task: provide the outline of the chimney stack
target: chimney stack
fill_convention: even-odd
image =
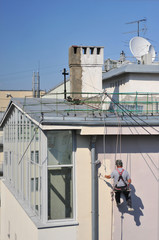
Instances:
[[[86,46],[71,46],[69,49],[69,56],[70,78],[70,90],[72,93],[72,98],[76,98],[80,99],[93,96],[94,95],[89,93],[98,93],[102,92],[102,71],[104,56],[104,47]],[[89,94],[84,94],[84,93],[88,93]],[[79,94],[74,94],[77,93]]]

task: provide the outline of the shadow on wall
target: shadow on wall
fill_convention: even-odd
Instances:
[[[134,220],[136,224],[136,226],[140,226],[141,224],[140,217],[144,215],[142,209],[144,209],[144,206],[142,202],[141,198],[138,197],[135,193],[136,191],[134,186],[132,185],[130,186],[131,190],[131,194],[132,204],[134,211],[130,212],[128,211],[125,201],[124,196],[122,196],[124,200],[124,202],[120,205],[119,210],[120,211],[122,215],[121,215],[124,220],[124,214],[128,214],[134,216]]]
[[[144,209],[144,206],[142,202],[141,198],[140,198],[134,193],[136,192],[135,188],[131,183],[130,187],[131,189],[131,193],[132,205],[134,210],[130,212],[131,211],[128,211],[127,205],[125,199],[125,198],[122,194],[123,203],[118,207],[120,208],[118,208],[121,213],[121,219],[122,223],[124,219],[124,214],[128,214],[133,216],[134,218],[134,220],[136,224],[136,226],[140,226],[141,224],[140,217],[144,215],[142,210]],[[109,188],[113,189],[112,185],[108,182],[104,180],[108,187],[111,187]]]

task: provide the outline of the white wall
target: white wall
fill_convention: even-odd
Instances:
[[[132,240],[139,239],[150,240],[148,239],[159,240],[159,232],[158,228],[159,224],[159,185],[158,181],[159,173],[159,149],[158,151],[159,140],[157,136],[148,136],[122,136],[120,141],[119,139],[119,145],[121,142],[121,155],[120,152],[120,146],[118,145],[117,157],[123,160],[124,164],[124,168],[128,170],[130,174],[132,179],[131,192],[134,211],[129,213],[124,202],[119,209],[116,206],[115,201],[113,201],[113,226],[113,240],[126,239]],[[105,148],[106,152],[105,157],[105,161],[106,165],[111,163],[111,169],[107,168],[105,173],[110,174],[114,169],[115,157],[117,138],[116,136],[106,136],[106,143]],[[99,136],[98,147],[98,156],[101,160],[104,158],[103,149],[103,138]],[[111,199],[111,189],[109,185],[113,180],[107,180],[107,184],[109,184],[104,186],[109,190],[109,196],[102,195],[107,203],[107,198]],[[109,222],[110,223],[105,226],[108,232],[110,230],[111,220],[110,217]],[[106,233],[105,239],[110,239]]]
[[[64,84],[62,83],[54,89],[49,92],[42,97],[43,98],[51,98],[60,99],[64,99]],[[70,81],[66,81],[66,92],[70,92]],[[69,93],[68,96],[70,95]]]
[[[1,240],[12,239],[10,240],[15,240],[15,233],[17,237],[17,239],[24,240],[29,240],[27,239],[33,240],[37,240],[38,232],[35,226],[15,198],[4,184],[2,180],[1,185]],[[10,238],[8,238],[8,234],[10,234]],[[9,229],[9,224],[10,226],[10,232]]]
[[[102,67],[97,67],[93,66],[95,67],[83,67],[82,70],[82,92],[94,93],[98,93],[102,92]],[[83,95],[81,96],[86,97],[88,96],[83,94]],[[89,97],[93,96],[90,94],[88,94]]]
[[[117,76],[117,77],[114,76],[113,78],[105,80],[103,83],[103,88],[104,88],[109,92],[113,93],[114,92],[118,93],[119,92],[123,93],[126,92],[151,92],[153,93],[158,91],[159,83],[159,75],[157,74],[152,74],[134,73],[125,73],[125,74]],[[114,87],[111,87],[111,86],[114,82]]]
[[[10,224],[10,238],[11,240],[15,240],[15,233],[17,237],[17,239],[24,240],[43,240],[45,239],[50,240],[54,239],[55,240],[65,239],[76,240],[77,231],[76,226],[52,227],[54,228],[44,228],[38,229],[34,224],[27,214],[8,189],[2,181],[1,193],[2,197],[1,216],[2,221],[1,222],[1,240],[5,240],[8,239],[9,230],[8,229],[8,224]]]
[[[68,227],[64,227],[60,228],[62,227],[53,228],[39,229],[38,232],[38,240],[61,240],[65,239],[72,240],[76,240],[77,238],[76,239],[77,231],[76,226],[72,227],[72,226],[70,227],[66,226]]]
[[[158,92],[159,86],[159,75],[157,74],[130,74],[130,79],[127,87],[129,92],[136,92],[134,91],[141,92],[150,92],[155,93],[153,92]],[[122,91],[122,88],[119,90]]]
[[[99,240],[111,239],[111,233],[113,236],[112,240],[123,240],[125,239],[134,240],[134,238],[147,240],[151,239],[155,240],[159,240],[159,233],[158,229],[159,223],[159,185],[158,181],[159,173],[159,149],[158,151],[159,140],[157,136],[147,135],[123,135],[118,139],[119,143],[116,158],[121,158],[124,163],[124,168],[128,170],[132,179],[132,199],[134,211],[129,213],[124,202],[121,206],[119,210],[116,205],[114,200],[112,210],[111,191],[111,187],[112,181],[102,177],[106,174],[110,174],[114,168],[117,138],[114,132],[114,135],[98,136],[96,145],[97,153],[96,158],[102,162],[99,172]],[[77,147],[75,163],[76,169],[76,205],[77,215],[76,219],[79,225],[70,226],[47,228],[37,230],[36,227],[14,197],[2,181],[2,201],[1,218],[3,219],[1,231],[2,235],[1,240],[5,240],[8,233],[8,223],[10,220],[10,229],[11,239],[14,239],[15,232],[17,235],[17,239],[24,240],[41,240],[45,239],[50,240],[68,239],[73,240],[92,240],[92,230],[91,219],[92,215],[91,202],[91,163],[90,140],[90,136],[77,135]]]
[[[90,136],[83,136],[77,135],[77,146],[78,146],[76,154],[76,169],[77,191],[77,220],[79,224],[77,231],[77,240],[92,240],[92,203],[91,205],[92,198],[91,193],[91,161],[90,140]],[[111,224],[110,220],[111,216],[111,204],[110,193],[108,188],[106,188],[106,184],[103,178],[99,178],[98,184],[99,190],[99,240],[111,239]],[[105,174],[104,165],[100,167],[99,173],[103,175]],[[110,168],[110,164],[108,162],[106,167]]]
[[[77,239],[80,240],[86,240],[91,239],[91,156],[89,148],[90,144],[90,140],[89,136],[79,136],[78,134],[77,139],[77,146],[78,146],[76,154],[76,176],[77,196],[77,220],[79,224],[77,231]]]
[[[17,239],[24,240],[41,240],[45,239],[50,240],[54,239],[55,240],[65,239],[76,240],[92,240],[92,208],[91,203],[92,199],[91,192],[91,163],[90,140],[90,136],[85,136],[77,135],[77,148],[75,161],[75,165],[76,199],[76,220],[78,224],[73,226],[52,227],[48,228],[38,229],[11,193],[2,181],[2,211],[1,218],[3,219],[1,227],[2,227],[2,240],[6,240],[5,238],[8,233],[8,221],[10,221],[10,230],[11,238],[9,239],[14,239],[15,232],[17,235]],[[107,235],[110,240],[110,228],[111,206],[111,202],[109,198],[109,190],[105,186],[105,182],[99,179],[99,237],[100,240],[104,240]],[[100,172],[104,173],[104,169],[102,165]]]

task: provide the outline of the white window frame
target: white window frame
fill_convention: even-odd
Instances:
[[[72,164],[64,165],[47,165],[47,134],[43,133],[41,136],[41,143],[43,147],[42,149],[41,147],[41,157],[43,160],[42,166],[43,164],[42,171],[42,190],[43,188],[42,195],[42,219],[43,223],[44,223],[50,226],[57,226],[70,225],[77,224],[76,219],[76,194],[76,173],[75,160],[76,142],[76,138],[75,131],[72,131],[72,141],[73,145],[72,150]],[[72,188],[73,192],[73,217],[71,218],[60,219],[54,220],[48,220],[48,169],[51,168],[68,167],[72,167],[72,180],[73,184]]]

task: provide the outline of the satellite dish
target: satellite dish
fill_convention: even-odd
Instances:
[[[155,59],[155,50],[153,46],[144,38],[140,37],[135,37],[131,39],[129,43],[129,46],[132,53],[137,60],[141,61],[141,57],[145,55],[146,54],[151,53],[152,59],[153,62]]]

